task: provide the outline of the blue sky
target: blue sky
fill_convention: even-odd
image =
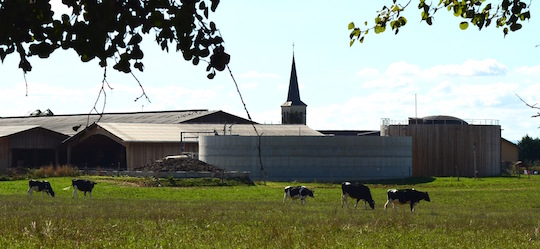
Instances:
[[[389,28],[384,34],[369,33],[363,44],[349,45],[349,21],[361,24],[365,21],[372,23],[378,9],[393,1],[341,1],[337,4],[326,1],[255,1],[221,1],[216,13],[211,13],[210,18],[216,22],[226,43],[226,50],[231,56],[230,67],[238,83],[251,116],[257,123],[280,124],[280,106],[286,99],[293,52],[293,45],[301,97],[307,105],[307,125],[314,129],[343,129],[378,130],[382,118],[405,121],[408,117],[436,115],[449,115],[468,120],[498,120],[504,138],[515,142],[525,135],[540,137],[540,118],[530,118],[536,113],[517,98],[516,93],[532,105],[540,101],[540,49],[539,21],[536,17],[540,8],[533,4],[531,8],[531,20],[519,31],[504,37],[501,29],[490,27],[480,32],[471,25],[465,32],[459,29],[460,20],[444,10],[437,12],[432,27],[420,22],[420,13],[413,2],[405,13],[408,23],[396,36]],[[137,82],[130,75],[108,70],[107,79],[113,89],[107,91],[105,112],[157,111],[166,110],[197,109],[222,110],[243,117],[247,117],[229,72],[220,72],[212,81],[206,78],[205,65],[194,66],[183,60],[181,53],[164,53],[154,44],[152,36],[144,36],[145,72],[135,72],[151,100],[133,100],[142,94]],[[18,57],[12,53],[0,66],[0,116],[25,116],[37,109],[50,109],[56,114],[77,114],[90,112],[97,98],[104,72],[96,60],[86,63],[81,62],[74,51],[57,51],[48,59],[30,58],[34,70],[25,76],[29,84],[27,97],[22,71],[18,69]]]

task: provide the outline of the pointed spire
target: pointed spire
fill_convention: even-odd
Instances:
[[[294,51],[293,52],[293,57],[291,73],[289,87],[288,93],[287,102],[290,102],[290,105],[299,105],[308,106],[303,102],[301,101],[300,96],[298,83],[295,64]],[[293,46],[294,48],[294,43]]]

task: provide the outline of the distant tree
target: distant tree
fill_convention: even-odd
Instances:
[[[435,19],[435,14],[441,9],[445,9],[457,17],[463,19],[458,26],[463,30],[468,29],[469,23],[475,26],[480,30],[484,27],[490,26],[493,22],[497,28],[502,27],[504,37],[511,31],[516,31],[522,28],[522,22],[530,19],[529,5],[523,1],[517,0],[506,0],[498,1],[498,4],[493,4],[484,0],[440,0],[433,3],[422,0],[418,0],[418,7],[421,11],[421,21],[425,21],[428,25],[432,25]],[[359,27],[352,22],[347,26],[350,31],[350,45],[352,46],[357,39],[362,44],[366,35],[372,30],[377,34],[384,32],[388,25],[397,34],[401,28],[407,24],[407,20],[403,15],[404,11],[413,1],[411,0],[399,2],[406,2],[406,4],[401,4],[396,0],[392,0],[393,4],[389,6],[384,6],[378,11],[373,24],[369,24],[365,21],[363,27]]]
[[[144,34],[155,34],[155,40],[160,48],[168,52],[170,48],[182,52],[183,58],[197,65],[202,59],[207,61],[208,78],[213,78],[217,70],[224,70],[230,59],[224,48],[224,42],[214,22],[209,20],[209,11],[214,12],[221,0],[62,0],[62,4],[71,9],[71,15],[65,14],[56,19],[49,0],[0,0],[0,59],[3,63],[6,56],[16,52],[20,58],[19,66],[25,73],[31,71],[32,67],[27,58],[34,56],[41,58],[47,58],[55,51],[60,48],[67,50],[72,49],[77,52],[82,62],[87,62],[97,58],[101,67],[105,67],[112,62],[114,70],[129,73],[135,68],[143,72],[144,66],[142,61],[144,54],[140,45]]]
[[[530,165],[535,161],[540,161],[540,139],[538,138],[533,139],[527,135],[526,134],[519,142],[518,140],[519,152],[519,160],[526,162]]]

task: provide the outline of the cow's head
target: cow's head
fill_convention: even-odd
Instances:
[[[314,190],[312,190],[306,189],[308,193],[308,196],[312,197],[313,199],[314,197]]]
[[[373,209],[375,208],[375,201],[373,200],[369,201],[368,202],[368,203],[372,210]]]
[[[430,198],[427,191],[426,193],[425,191],[424,199],[425,201],[430,202]]]
[[[53,197],[55,196],[55,194],[52,188],[52,187],[49,182],[45,182],[45,191]]]

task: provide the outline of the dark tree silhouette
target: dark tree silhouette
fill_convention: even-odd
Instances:
[[[527,165],[533,165],[533,162],[537,162],[540,161],[540,139],[538,138],[534,138],[534,139],[527,135],[526,134],[519,142],[518,140],[519,154],[519,160],[525,161]]]
[[[144,34],[154,34],[157,45],[167,52],[171,49],[182,52],[184,59],[196,65],[202,60],[207,61],[208,78],[212,79],[217,71],[223,71],[231,58],[225,51],[224,42],[214,22],[209,20],[209,13],[216,10],[220,0],[62,0],[62,4],[70,8],[71,14],[64,14],[56,20],[49,0],[0,0],[0,59],[3,63],[6,56],[16,52],[20,58],[19,66],[25,73],[31,71],[32,67],[27,58],[33,56],[47,58],[59,48],[76,51],[82,61],[86,62],[98,58],[100,66],[105,67],[112,62],[113,69],[130,74],[133,68],[143,71],[144,67],[142,60],[144,55],[140,45]]]

